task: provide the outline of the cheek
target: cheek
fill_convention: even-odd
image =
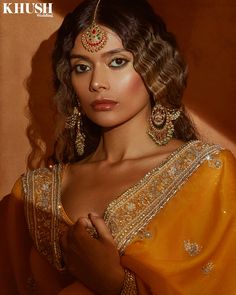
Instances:
[[[77,80],[76,76],[72,75],[71,78],[71,83],[74,90],[77,96],[80,97],[83,92],[84,94],[85,88],[85,83],[78,82],[78,78]]]
[[[125,93],[132,97],[135,96],[143,96],[148,97],[148,93],[143,81],[139,75],[138,73],[134,72],[132,73],[131,73],[124,75],[119,84],[120,89],[121,88],[123,93],[125,94]]]

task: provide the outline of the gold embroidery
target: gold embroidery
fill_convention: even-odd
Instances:
[[[144,239],[151,239],[153,236],[151,232],[146,230],[147,229],[142,229],[144,230],[140,230],[138,234],[138,237],[143,240]]]
[[[194,242],[192,242],[189,240],[185,240],[184,243],[184,248],[187,253],[191,256],[195,256],[199,254],[200,254],[201,251],[203,247],[200,245]]]
[[[222,161],[216,157],[217,153],[214,155],[208,155],[207,158],[209,166],[209,167],[219,169],[222,167]]]
[[[122,255],[126,246],[130,244],[139,233],[151,220],[170,200],[198,167],[205,161],[207,156],[219,152],[220,147],[216,145],[210,145],[196,140],[185,145],[171,155],[164,163],[147,174],[140,182],[129,189],[118,198],[110,203],[104,215],[105,221],[111,231],[120,253]],[[128,210],[129,207],[131,209],[135,208],[135,210]]]
[[[42,168],[32,171],[30,171],[22,178],[25,195],[25,212],[30,233],[34,241],[36,247],[41,254],[46,257],[48,261],[52,264],[59,270],[63,270],[62,264],[60,244],[60,238],[66,229],[65,223],[60,220],[60,206],[58,203],[60,195],[58,188],[60,187],[61,167],[60,165],[55,165],[52,170],[46,168]]]
[[[206,275],[210,273],[214,268],[214,266],[213,262],[208,262],[204,267],[203,265],[202,269],[203,274],[207,274]]]
[[[127,269],[125,269],[125,276],[123,285],[122,289],[120,293],[120,295],[134,295],[138,294],[137,291],[136,282],[134,274]]]
[[[172,154],[167,160],[147,174],[143,179],[124,193],[107,207],[104,217],[106,223],[110,229],[115,240],[120,254],[123,254],[126,247],[138,235],[143,238],[151,238],[153,234],[143,229],[160,210],[161,210],[202,163],[208,155],[212,155],[220,150],[219,146],[205,144],[199,141],[194,141],[185,145]],[[62,165],[56,165],[49,169],[43,168],[28,172],[22,179],[25,193],[25,211],[30,233],[39,252],[46,257],[48,261],[58,269],[62,270],[62,263],[60,245],[60,238],[66,229],[69,223],[65,218],[65,214],[60,199],[61,189]]]

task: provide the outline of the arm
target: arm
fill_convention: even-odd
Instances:
[[[155,216],[145,229],[151,234],[146,238],[137,238],[125,249],[125,253],[121,258],[121,265],[127,270],[121,294],[131,294],[186,295],[211,294],[222,295],[227,289],[227,294],[233,295],[235,291],[236,261],[235,257],[236,241],[236,167],[235,160],[229,152],[222,152],[209,160],[206,160],[177,193],[173,199]],[[106,264],[109,260],[109,255],[102,258],[100,262],[105,261],[106,268],[98,270],[99,282],[105,285],[111,280],[105,275],[107,269],[112,270],[111,265]],[[86,281],[90,271],[84,277],[83,283],[93,289],[95,283]],[[93,258],[89,264],[92,265],[97,260],[98,252],[89,253]],[[80,279],[84,275],[78,272],[76,276]],[[122,286],[120,277],[118,287]],[[79,265],[84,265],[79,262],[75,268]],[[87,248],[93,249],[93,246]]]
[[[97,294],[108,294],[113,295],[120,294],[124,278],[124,271],[120,263],[120,258],[114,242],[110,232],[106,226],[102,218],[98,216],[90,214],[89,219],[84,218],[80,218],[74,226],[70,228],[70,229],[64,237],[62,242],[65,262],[68,271],[76,277],[78,281],[82,282],[86,286]],[[96,231],[96,235],[91,233],[91,222]]]

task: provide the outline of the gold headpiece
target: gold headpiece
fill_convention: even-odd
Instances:
[[[106,44],[107,40],[107,32],[102,29],[96,22],[95,20],[96,18],[98,6],[101,0],[98,0],[95,10],[93,19],[92,23],[84,33],[82,35],[82,39],[81,37],[82,44],[86,50],[93,53],[94,52],[96,52],[103,48]]]

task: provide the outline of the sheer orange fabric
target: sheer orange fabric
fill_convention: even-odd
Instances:
[[[223,151],[218,155],[219,167],[209,166],[209,162],[204,162],[192,176],[184,186],[169,203],[151,222],[147,227],[152,236],[150,239],[138,240],[134,242],[126,249],[126,252],[121,261],[136,274],[139,288],[141,294],[174,295],[180,294],[203,295],[209,295],[236,294],[236,257],[235,253],[236,245],[236,160],[229,151]]]

